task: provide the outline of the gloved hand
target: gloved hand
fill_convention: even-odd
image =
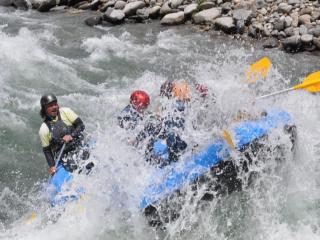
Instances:
[[[67,143],[73,140],[73,137],[70,135],[66,135],[63,137],[63,141],[66,143]]]
[[[50,175],[54,175],[56,171],[56,168],[57,167],[53,166],[49,168],[48,171]]]

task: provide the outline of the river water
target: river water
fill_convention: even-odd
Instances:
[[[261,50],[259,46],[214,32],[201,32],[189,25],[168,28],[156,23],[91,28],[84,25],[83,21],[89,14],[63,10],[41,14],[32,10],[25,12],[7,8],[0,8],[0,157],[0,239],[154,239],[158,238],[173,239],[262,239],[266,240],[281,239],[320,239],[320,142],[319,138],[320,104],[320,95],[299,91],[258,102],[253,107],[248,103],[253,97],[284,89],[302,80],[309,74],[320,69],[320,59],[316,54],[303,53],[292,55],[276,50]],[[155,110],[159,101],[158,96],[161,83],[169,79],[186,79],[192,83],[199,82],[207,85],[210,93],[215,93],[216,103],[209,101],[205,116],[221,125],[239,108],[261,110],[271,106],[281,107],[292,115],[298,130],[297,148],[293,157],[288,157],[283,170],[276,174],[271,173],[262,178],[265,187],[230,195],[209,204],[205,212],[194,212],[192,206],[185,206],[185,211],[181,218],[167,227],[167,231],[160,233],[149,227],[138,208],[140,195],[145,185],[145,176],[154,169],[143,161],[139,152],[125,143],[126,133],[116,125],[116,116],[126,105],[131,92],[135,89],[142,89],[151,94],[151,109]],[[91,157],[97,166],[90,176],[75,176],[75,182],[86,187],[87,196],[79,207],[76,202],[65,210],[50,208],[44,196],[44,187],[48,179],[47,164],[42,153],[38,137],[38,130],[41,123],[39,101],[42,94],[50,91],[57,95],[61,106],[71,107],[85,121],[87,132],[98,141]],[[267,78],[249,86],[244,80],[244,73],[250,64],[267,55],[274,64]],[[187,133],[200,145],[208,144],[220,128],[212,124],[212,128],[187,129]],[[201,104],[191,111],[201,115]],[[28,221],[33,212],[37,214],[33,221]],[[275,145],[277,140],[273,139],[271,143]]]

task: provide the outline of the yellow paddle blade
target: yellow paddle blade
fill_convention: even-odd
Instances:
[[[234,143],[231,135],[229,131],[225,129],[223,131],[223,136],[224,138],[232,149],[236,149],[236,147]]]
[[[292,88],[296,89],[304,89],[310,92],[319,92],[320,90],[320,70],[309,75],[304,79],[303,83],[297,85]]]
[[[268,57],[264,57],[250,66],[246,71],[245,73],[247,82],[250,83],[254,83],[258,81],[259,79],[266,78],[268,74],[269,70],[271,66],[271,62]]]
[[[34,212],[32,212],[31,216],[27,219],[25,223],[28,225],[32,223],[36,220],[37,216],[38,215]]]

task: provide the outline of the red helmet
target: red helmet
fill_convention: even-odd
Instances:
[[[150,98],[148,94],[144,91],[140,90],[136,90],[131,94],[130,98],[130,102],[136,110],[140,111],[141,110],[145,109],[149,106],[150,102]]]

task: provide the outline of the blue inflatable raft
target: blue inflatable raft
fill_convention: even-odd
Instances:
[[[85,192],[83,187],[77,187],[76,189],[72,189],[71,184],[73,177],[72,173],[68,172],[62,165],[58,165],[58,167],[56,173],[50,178],[47,190],[49,197],[51,206],[62,205],[63,205],[67,202],[78,200]]]
[[[56,172],[49,180],[47,191],[51,205],[54,206],[59,205],[63,205],[67,202],[78,200],[85,192],[84,188],[80,186],[75,187],[74,189],[71,185],[73,178],[73,174],[66,170],[63,165],[59,164]],[[89,139],[86,146],[89,151],[93,149],[96,143],[95,139]],[[91,167],[87,172],[86,174],[90,173]],[[78,171],[79,173],[79,168]]]
[[[209,172],[211,168],[216,166],[224,160],[229,158],[232,150],[235,148],[240,150],[257,139],[259,139],[267,135],[274,129],[292,124],[291,116],[285,111],[277,109],[271,109],[265,116],[258,120],[238,122],[229,130],[228,137],[216,139],[214,143],[206,147],[202,152],[191,157],[182,164],[178,162],[165,167],[156,169],[154,173],[150,177],[150,183],[145,190],[140,202],[140,208],[143,212],[149,206],[157,206],[162,201],[187,184],[193,183],[202,176]]]

